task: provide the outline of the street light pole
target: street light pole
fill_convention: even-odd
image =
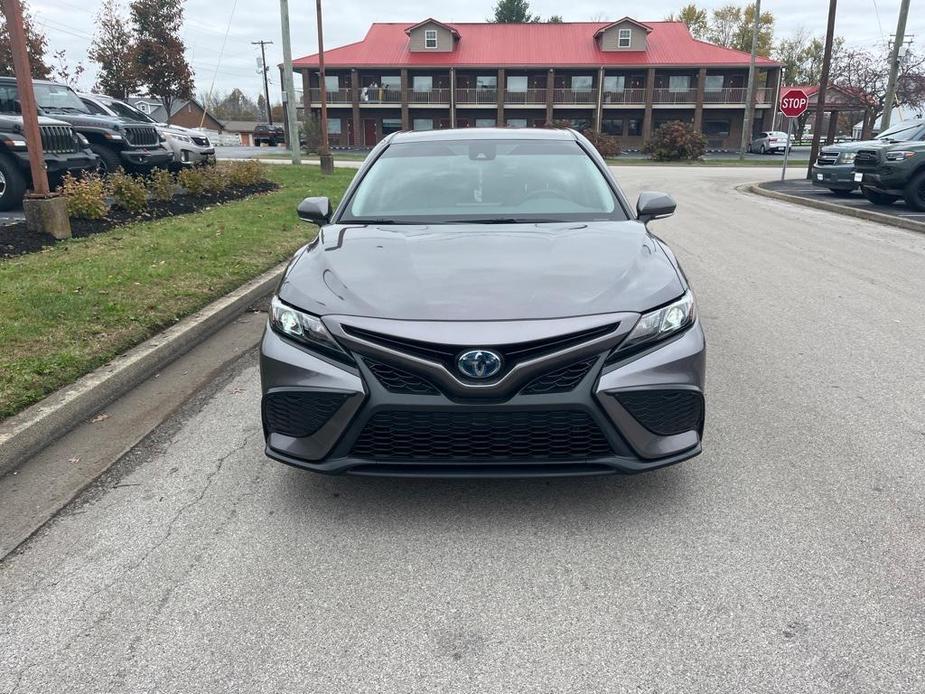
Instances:
[[[327,112],[324,56],[322,12],[321,0],[316,0],[317,29],[318,41],[319,79],[321,109],[320,124],[321,135],[319,149],[319,156],[322,174],[333,174],[333,158],[329,150]]]
[[[755,85],[755,72],[756,56],[760,24],[761,11],[760,10],[760,0],[755,0],[755,14],[752,39],[750,61],[747,85],[747,97],[739,155],[739,160],[744,160],[745,151],[747,144],[751,142],[751,135],[754,105]]]
[[[807,171],[807,178],[811,178],[813,168],[819,151],[821,132],[823,123],[827,89],[829,77],[834,34],[837,0],[829,0],[829,6],[826,36],[819,88],[817,94],[817,99],[810,156]]]
[[[891,115],[895,101],[896,87],[901,57],[900,52],[905,39],[905,30],[910,0],[902,0],[893,46],[891,52],[889,79],[884,104],[884,109],[881,119],[880,133],[884,131],[890,127]]]
[[[292,165],[297,165],[301,164],[299,132],[295,112],[295,99],[293,79],[290,29],[288,0],[280,0],[281,16],[281,25],[284,63],[283,72],[284,89],[287,97],[284,104]]]

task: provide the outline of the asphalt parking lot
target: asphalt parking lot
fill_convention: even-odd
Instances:
[[[919,319],[925,284],[925,235],[738,192],[736,186],[763,178],[766,169],[613,167],[631,199],[642,190],[668,190],[679,199],[678,214],[651,227],[671,244],[692,282],[709,344],[705,452],[695,460],[642,476],[548,481],[444,481],[335,478],[312,475],[265,459],[261,434],[258,374],[252,354],[229,369],[14,553],[0,561],[0,692],[574,692],[910,694],[925,692],[925,505],[925,324]]]
[[[904,219],[921,222],[925,222],[925,212],[918,212],[908,207],[905,202],[901,200],[891,205],[874,205],[863,197],[859,190],[853,192],[850,196],[845,198],[834,195],[826,188],[815,186],[807,179],[789,179],[785,182],[773,181],[760,184],[764,188],[810,200],[817,200],[848,208],[863,209]]]

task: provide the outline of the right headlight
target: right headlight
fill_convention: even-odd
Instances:
[[[694,297],[689,289],[684,295],[670,304],[642,315],[630,333],[617,348],[616,352],[622,352],[658,342],[684,330],[694,322],[696,316]]]
[[[853,163],[856,157],[856,153],[852,152],[844,152],[840,154],[839,159],[840,163],[844,163],[845,164],[849,163]]]
[[[300,311],[282,302],[278,297],[274,296],[271,301],[270,324],[275,331],[307,346],[342,360],[353,361],[351,356],[336,341],[325,326],[319,317]]]
[[[900,150],[887,151],[884,158],[888,161],[902,161],[916,156],[917,152]]]

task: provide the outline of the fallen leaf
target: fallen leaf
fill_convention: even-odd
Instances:
[[[81,459],[78,455],[77,457],[73,457],[68,460],[68,463],[72,464],[76,464],[80,462]]]
[[[97,423],[105,420],[109,418],[109,415],[105,413],[100,413],[94,417],[89,421],[92,423]]]

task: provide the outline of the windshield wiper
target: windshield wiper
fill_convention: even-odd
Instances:
[[[550,219],[512,218],[500,218],[478,219],[452,221],[447,223],[462,223],[485,224],[523,224],[560,223],[562,220]]]
[[[393,219],[385,218],[364,218],[360,219],[341,220],[341,223],[347,225],[383,225],[400,224],[405,223]]]

